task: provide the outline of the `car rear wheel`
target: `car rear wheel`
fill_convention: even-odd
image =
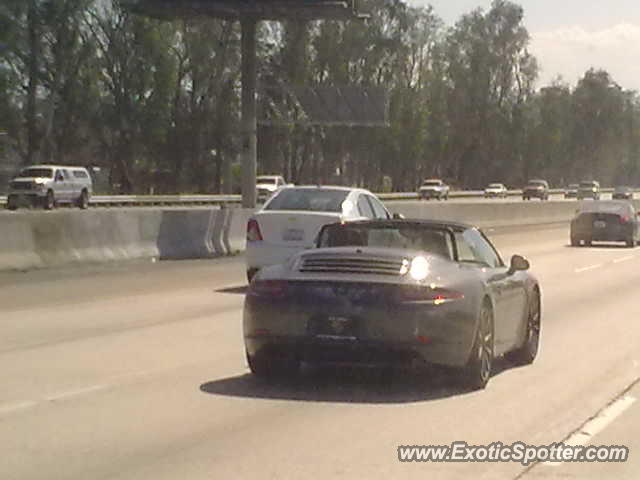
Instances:
[[[47,210],[53,210],[55,207],[55,199],[53,191],[49,190],[46,195],[44,199],[44,208]]]
[[[82,190],[81,194],[78,200],[78,207],[81,209],[88,209],[89,205],[89,196],[87,190]]]
[[[632,248],[634,248],[636,243],[633,237],[633,236],[628,239],[627,239],[626,243],[627,247]]]
[[[535,359],[537,355],[539,347],[540,330],[541,324],[541,305],[539,292],[536,290],[529,302],[527,316],[527,323],[524,344],[518,349],[508,353],[506,356],[511,362],[517,365],[527,365],[532,363]]]
[[[570,240],[571,246],[576,247],[580,246],[580,242],[577,238],[573,237],[572,236]]]
[[[250,283],[255,275],[258,271],[258,269],[256,268],[248,268],[246,272],[247,282]]]
[[[9,210],[16,210],[17,208],[17,203],[15,197],[10,195],[7,199],[6,208]]]
[[[492,309],[486,300],[481,309],[479,317],[479,323],[471,355],[467,364],[464,368],[463,375],[463,380],[466,386],[474,390],[484,389],[490,379],[494,357],[494,330]]]
[[[290,355],[283,354],[279,355],[273,354],[269,355],[251,356],[246,352],[247,363],[252,374],[257,377],[264,378],[290,377],[298,374],[300,369],[300,363],[298,359]]]

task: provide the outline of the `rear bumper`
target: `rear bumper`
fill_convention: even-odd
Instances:
[[[419,191],[419,196],[422,198],[437,198],[446,196],[446,192],[442,191],[427,190],[423,191]]]
[[[476,317],[473,313],[465,312],[464,301],[439,306],[419,307],[415,305],[375,306],[349,306],[339,302],[328,302],[322,305],[303,305],[294,301],[262,302],[248,298],[245,304],[243,320],[245,346],[249,355],[254,356],[269,355],[275,352],[293,355],[300,360],[315,363],[343,363],[367,365],[425,363],[459,367],[466,364],[475,338]],[[357,326],[349,335],[314,333],[312,326],[317,316],[353,318]]]
[[[525,191],[527,190],[523,191],[523,197],[532,198],[542,198],[546,196],[547,196],[547,192],[543,191],[536,190],[534,191]]]
[[[630,225],[620,225],[618,226],[608,226],[602,229],[574,228],[571,229],[570,235],[572,239],[579,240],[596,241],[625,242],[633,237],[633,227]]]

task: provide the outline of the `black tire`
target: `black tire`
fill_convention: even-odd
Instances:
[[[627,239],[626,244],[628,248],[634,248],[636,244],[636,243],[633,237]]]
[[[299,372],[300,368],[300,364],[299,360],[292,356],[284,355],[279,356],[273,355],[252,356],[246,353],[247,362],[250,370],[253,375],[260,378],[280,378],[296,376]]]
[[[506,354],[507,359],[516,365],[527,365],[533,363],[537,355],[539,349],[539,345],[541,324],[541,304],[539,291],[536,289],[528,305],[526,330],[523,345],[519,348]]]
[[[52,210],[55,208],[56,204],[54,195],[53,191],[49,190],[46,195],[43,201],[44,203],[44,209],[48,210]]]
[[[82,190],[81,194],[78,200],[78,206],[79,208],[84,210],[89,208],[89,195],[87,190]]]
[[[9,210],[14,211],[18,208],[14,197],[13,196],[9,196],[7,199],[6,208]]]
[[[479,322],[470,357],[463,371],[463,380],[466,387],[475,390],[480,390],[485,388],[491,376],[494,357],[494,332],[493,313],[489,302],[485,301],[481,309],[479,316]]]
[[[571,246],[576,247],[580,246],[580,242],[579,239],[575,238],[576,237],[571,237],[570,242]]]
[[[584,245],[587,246],[591,246],[592,244],[592,240],[588,239],[590,240],[584,240]]]
[[[522,198],[523,201],[528,201],[529,199],[528,197],[524,196]]]
[[[251,283],[252,280],[255,275],[258,271],[258,269],[256,268],[251,268],[246,270],[247,283]]]

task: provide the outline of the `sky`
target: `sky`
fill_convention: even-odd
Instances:
[[[538,60],[540,71],[538,87],[548,84],[559,75],[572,86],[590,67],[606,69],[616,82],[626,89],[640,90],[640,0],[514,0],[524,8],[524,23],[531,36],[530,51]],[[432,5],[436,14],[444,20],[447,25],[453,25],[461,15],[479,7],[489,10],[492,0],[407,0],[412,5]]]

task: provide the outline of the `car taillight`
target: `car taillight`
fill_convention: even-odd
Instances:
[[[281,280],[258,280],[256,279],[250,283],[247,294],[253,296],[276,298],[281,298],[286,295],[288,286],[287,281]]]
[[[431,288],[430,286],[420,285],[405,285],[400,288],[400,300],[407,302],[421,302],[432,303],[436,305],[447,303],[464,298],[464,295],[460,292],[448,289],[440,288]]]
[[[628,216],[620,216],[619,219],[621,224],[625,224],[629,222],[630,221],[630,217]]]
[[[263,239],[257,220],[253,219],[249,219],[247,226],[247,231],[246,238],[247,242],[262,241]]]

